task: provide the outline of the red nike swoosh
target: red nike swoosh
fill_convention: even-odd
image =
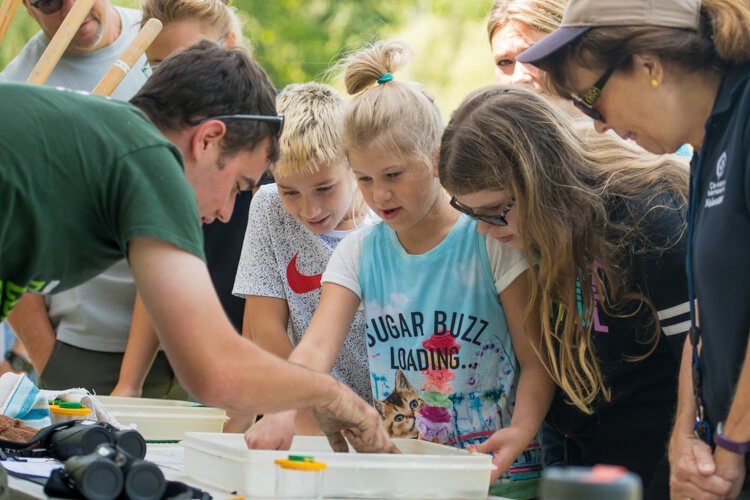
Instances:
[[[309,276],[301,274],[296,265],[298,254],[295,254],[287,266],[287,280],[290,287],[296,294],[304,294],[315,290],[322,287],[321,283],[322,273],[320,274]]]

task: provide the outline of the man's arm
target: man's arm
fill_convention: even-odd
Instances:
[[[291,364],[265,351],[236,333],[221,307],[205,265],[200,259],[163,241],[139,236],[129,241],[129,258],[139,292],[178,377],[187,390],[203,403],[247,414],[255,412],[269,413],[302,408],[314,408],[319,423],[335,450],[346,450],[345,436],[360,451],[395,451],[377,412],[349,389],[328,375]]]
[[[122,361],[118,382],[110,395],[117,396],[124,396],[141,397],[144,382],[153,363],[158,353],[159,341],[156,332],[153,327],[139,295],[137,294],[135,300],[127,344]]]
[[[43,295],[25,293],[18,303],[8,316],[7,321],[20,341],[24,344],[28,352],[30,360],[37,374],[41,374],[45,367],[54,347],[56,336],[55,332],[50,322]]]

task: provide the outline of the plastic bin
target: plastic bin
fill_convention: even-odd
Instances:
[[[115,397],[96,397],[117,420],[121,424],[134,428],[140,432],[144,439],[151,441],[174,441],[181,440],[186,432],[221,432],[225,423],[228,419],[224,410],[216,408],[202,406],[191,402],[154,399]]]
[[[97,395],[96,399],[106,407],[115,406],[137,407],[140,408],[146,406],[173,407],[203,407],[200,403],[188,401],[150,398],[143,398],[116,396],[101,396]]]
[[[459,449],[418,440],[398,439],[393,440],[401,451],[401,455],[379,454],[333,453],[325,437],[295,436],[291,449],[295,454],[314,455],[316,459],[327,464],[322,494],[326,498],[339,498],[482,499],[487,497],[490,473],[494,469],[490,455],[474,454]],[[273,498],[275,490],[275,460],[288,457],[289,451],[248,450],[241,434],[188,433],[182,443],[185,449],[184,468],[186,475],[213,487],[248,497]]]

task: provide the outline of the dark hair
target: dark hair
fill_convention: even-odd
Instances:
[[[144,112],[158,128],[169,130],[179,130],[199,119],[212,116],[240,114],[275,115],[275,90],[265,71],[241,49],[224,49],[211,41],[203,40],[188,48],[177,52],[165,59],[151,77],[130,102]],[[230,156],[241,151],[253,150],[267,138],[271,141],[269,160],[274,162],[278,157],[278,140],[271,123],[252,120],[227,120],[227,133],[222,140],[223,155]]]
[[[730,67],[750,61],[750,33],[747,28],[750,23],[750,7],[745,0],[703,0],[701,8],[701,21],[698,31],[649,25],[604,27],[594,28],[559,51],[539,62],[538,66],[547,73],[547,91],[567,98],[574,90],[569,78],[570,66],[575,65],[590,69],[604,69],[615,66],[627,72],[632,68],[632,56],[638,53],[649,52],[658,56],[661,60],[675,68],[686,72],[703,71],[713,71],[723,75]]]

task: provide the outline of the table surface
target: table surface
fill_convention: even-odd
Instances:
[[[184,476],[183,471],[184,449],[180,444],[149,444],[146,459],[155,463],[161,468],[167,480],[184,482],[207,492],[212,495],[214,499],[223,500],[239,497],[236,493],[218,490],[213,487],[204,485],[190,478]],[[12,499],[26,500],[50,498],[44,494],[42,485],[8,475],[8,483]],[[488,500],[507,500],[500,497],[488,497]]]

